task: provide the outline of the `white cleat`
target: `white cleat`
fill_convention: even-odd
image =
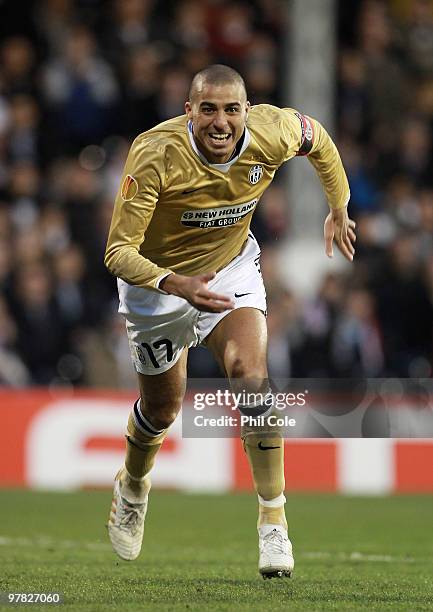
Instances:
[[[263,578],[284,577],[284,576],[291,577],[294,566],[294,560],[292,552],[292,545],[288,537],[286,529],[280,525],[263,525],[258,529],[259,535],[259,571]]]
[[[133,560],[137,558],[141,550],[144,528],[144,522],[147,510],[148,502],[148,492],[150,488],[150,483],[146,494],[143,500],[132,502],[122,496],[121,470],[117,475],[115,479],[112,504],[109,518],[107,526],[109,536],[114,550],[123,560]]]

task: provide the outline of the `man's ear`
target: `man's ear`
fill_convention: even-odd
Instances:
[[[190,101],[186,101],[185,104],[185,112],[187,115],[189,120],[193,119],[192,118],[192,107]]]
[[[246,106],[246,119],[248,119],[248,115],[251,108],[251,105],[249,101],[247,99]]]

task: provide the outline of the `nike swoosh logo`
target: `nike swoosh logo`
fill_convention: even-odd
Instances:
[[[279,446],[263,446],[261,440],[258,445],[258,447],[261,451],[262,450],[279,449],[281,447]]]
[[[200,187],[195,189],[189,190],[185,190],[181,193],[184,194],[189,194],[201,189],[205,188],[204,187]]]
[[[248,293],[243,293],[239,294],[235,293],[234,296],[235,298],[239,298],[247,295],[251,295],[253,293],[251,292],[246,292]]]

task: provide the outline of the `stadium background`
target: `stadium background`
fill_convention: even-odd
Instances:
[[[311,58],[296,55],[292,42],[298,33],[315,26],[307,10],[298,22],[289,11],[303,4],[278,0],[225,1],[91,0],[48,0],[0,3],[0,286],[0,412],[3,423],[1,485],[63,488],[109,484],[122,455],[122,432],[136,384],[123,324],[117,313],[115,283],[101,263],[113,202],[128,145],[136,134],[171,116],[181,114],[191,75],[210,62],[226,62],[244,74],[251,102],[296,106],[304,77],[308,80]],[[327,48],[326,97],[301,100],[300,110],[314,115],[330,129],[343,158],[351,186],[350,213],[359,227],[355,263],[347,267],[337,255],[330,264],[325,258],[320,233],[326,207],[307,160],[293,160],[267,192],[255,216],[253,228],[263,248],[262,268],[269,299],[269,367],[273,377],[431,377],[433,353],[433,150],[433,6],[428,0],[310,2],[312,6],[335,7]],[[379,439],[355,441],[334,440],[290,442],[287,478],[289,488],[352,492],[433,491],[433,446],[428,440],[400,441]],[[216,491],[251,486],[238,444],[230,440],[182,441],[178,423],[160,458],[154,482],[164,486]],[[196,378],[220,376],[208,352],[198,348],[190,353],[189,374]],[[201,477],[196,470],[197,458],[205,456]],[[56,450],[59,462],[54,466],[47,449]],[[304,205],[306,193],[319,193],[318,197]],[[292,182],[301,175],[301,190]]]

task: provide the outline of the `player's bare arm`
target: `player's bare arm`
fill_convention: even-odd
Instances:
[[[160,284],[160,288],[168,293],[184,298],[193,306],[201,311],[217,313],[234,308],[234,302],[230,297],[212,292],[208,288],[208,282],[215,278],[216,273],[214,272],[203,274],[190,277],[178,274],[171,274],[163,279]]]

